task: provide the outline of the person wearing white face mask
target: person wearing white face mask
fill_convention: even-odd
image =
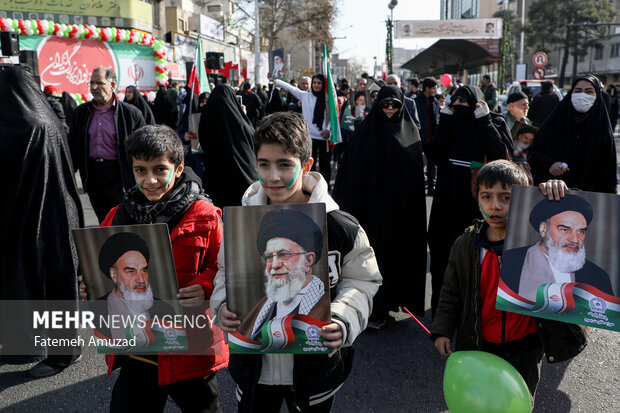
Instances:
[[[547,119],[535,137],[528,158],[536,184],[552,179],[563,179],[570,188],[578,188],[586,191],[616,193],[617,180],[616,173],[616,151],[612,129],[607,110],[601,95],[602,91],[600,81],[594,75],[582,75],[573,82],[571,90]]]

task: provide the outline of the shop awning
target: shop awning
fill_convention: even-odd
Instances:
[[[474,69],[486,64],[493,63],[492,56],[487,50],[467,40],[459,39],[440,39],[428,48],[402,65],[401,68],[410,70],[420,76],[436,75],[443,73],[456,73],[465,69]]]

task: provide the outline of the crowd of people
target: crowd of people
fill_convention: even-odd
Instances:
[[[351,371],[355,338],[367,327],[379,330],[392,319],[389,313],[406,306],[414,315],[425,317],[427,244],[430,251],[432,340],[442,356],[462,349],[490,351],[514,365],[524,378],[533,397],[538,383],[543,352],[556,363],[578,355],[588,338],[582,328],[551,321],[540,336],[532,317],[509,313],[510,335],[503,336],[502,312],[494,308],[512,185],[539,185],[542,194],[559,199],[567,188],[616,194],[617,178],[614,134],[619,102],[615,86],[606,91],[593,74],[577,77],[561,102],[548,81],[533,99],[526,89],[508,95],[506,112],[501,113],[497,91],[489,76],[483,76],[480,87],[456,82],[441,93],[436,78],[409,79],[407,89],[396,74],[379,80],[364,74],[352,86],[343,78],[335,86],[339,125],[331,124],[325,76],[319,74],[289,82],[278,80],[266,87],[245,82],[237,89],[228,84],[213,85],[211,91],[197,97],[189,87],[159,87],[152,102],[134,86],[127,87],[122,100],[117,97],[117,75],[107,67],[95,68],[89,82],[92,100],[77,106],[65,92],[60,98],[52,87],[42,92],[29,73],[18,66],[0,71],[0,129],[16,139],[4,140],[2,154],[11,199],[2,204],[3,268],[1,299],[29,299],[70,300],[85,295],[70,230],[85,226],[74,173],[79,171],[82,184],[101,226],[158,223],[168,223],[183,307],[207,298],[224,334],[237,331],[242,322],[227,306],[221,209],[232,206],[302,203],[326,203],[329,252],[337,251],[339,278],[328,288],[332,321],[320,330],[331,355],[229,355],[222,336],[212,345],[226,348],[214,356],[160,354],[151,357],[107,356],[108,369],[121,371],[111,395],[110,412],[133,411],[135,400],[149,401],[149,411],[161,411],[169,394],[183,411],[220,411],[215,372],[227,366],[238,387],[239,412],[278,412],[284,401],[290,411],[329,412],[338,389]],[[80,348],[70,348],[69,355],[41,354],[16,358],[1,356],[4,363],[40,362],[29,371],[37,378],[57,374],[80,358]],[[331,144],[329,138],[333,128],[340,128],[342,142]],[[433,197],[427,230],[427,196]]]

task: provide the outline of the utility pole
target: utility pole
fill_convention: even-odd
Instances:
[[[259,13],[259,0],[255,0],[255,60],[255,69],[254,73],[255,75],[254,84],[260,82],[260,36]]]
[[[393,73],[393,66],[392,68],[393,62],[393,11],[394,7],[398,4],[398,0],[391,0],[387,7],[390,9],[390,17],[388,18],[387,25],[386,53],[387,62],[388,68],[388,74]]]

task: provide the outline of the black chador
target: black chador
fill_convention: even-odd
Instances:
[[[386,86],[380,90],[375,104],[364,120],[357,126],[346,151],[335,182],[334,197],[342,209],[354,215],[366,231],[377,258],[379,268],[383,277],[383,284],[375,298],[373,321],[386,320],[388,310],[397,310],[400,305],[417,314],[424,314],[424,306],[426,271],[426,208],[424,188],[422,148],[418,130],[404,106],[403,93],[398,87]],[[389,118],[384,111],[381,105],[389,103],[398,110]]]

